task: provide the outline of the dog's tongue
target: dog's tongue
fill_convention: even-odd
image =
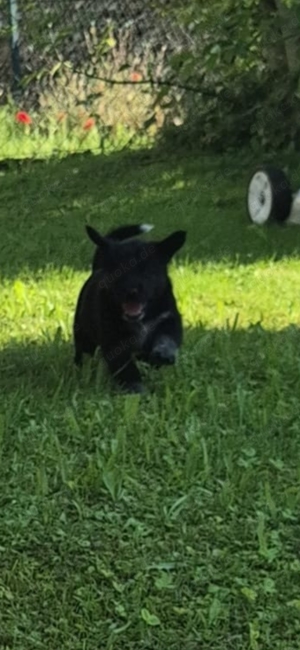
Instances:
[[[123,310],[125,314],[132,317],[137,316],[142,312],[143,306],[141,303],[133,302],[125,302],[127,303],[123,303]]]

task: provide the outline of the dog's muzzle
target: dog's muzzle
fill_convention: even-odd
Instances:
[[[123,318],[124,320],[132,322],[135,321],[135,322],[140,321],[144,317],[145,311],[145,306],[143,303],[137,302],[126,302],[122,304]]]

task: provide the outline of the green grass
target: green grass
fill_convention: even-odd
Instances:
[[[245,216],[245,187],[255,162],[246,156],[176,158],[148,152],[106,157],[87,156],[2,168],[0,218],[1,283],[0,290],[0,646],[1,650],[140,650],[298,650],[300,637],[299,552],[300,482],[299,462],[300,380],[299,332],[300,306],[300,230],[296,227],[252,228]],[[176,367],[159,371],[144,369],[148,395],[127,397],[114,394],[101,362],[86,363],[81,374],[74,370],[71,332],[75,300],[91,263],[92,247],[83,230],[86,219],[104,232],[113,225],[132,221],[154,223],[157,238],[180,226],[188,229],[187,244],[170,269],[185,325],[185,341]],[[300,165],[287,158],[295,185],[300,175]]]

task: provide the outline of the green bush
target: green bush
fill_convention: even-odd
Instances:
[[[187,5],[181,2],[172,3],[172,16],[191,35],[188,44],[182,51],[171,58],[168,80],[180,85],[181,91],[179,99],[171,98],[173,109],[163,133],[164,143],[182,143],[221,150],[246,144],[256,148],[277,149],[289,147],[300,149],[300,11],[294,0],[285,3],[266,0],[214,0],[209,4],[195,0]],[[170,99],[166,102],[167,89],[159,92],[159,101],[170,109]],[[174,124],[173,115],[180,108],[182,118],[178,127]]]

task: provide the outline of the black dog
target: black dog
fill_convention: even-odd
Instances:
[[[129,392],[143,392],[143,387],[140,373],[134,361],[135,357],[157,367],[175,362],[176,352],[182,341],[182,321],[176,305],[171,283],[167,273],[167,266],[173,255],[183,246],[186,236],[186,231],[176,231],[161,242],[144,242],[140,240],[120,241],[138,233],[148,231],[151,227],[139,226],[128,226],[117,230],[104,237],[91,227],[87,226],[88,235],[97,246],[93,262],[93,272],[82,288],[78,299],[74,321],[75,363],[81,366],[83,353],[93,355],[99,345],[110,371],[120,387]]]

